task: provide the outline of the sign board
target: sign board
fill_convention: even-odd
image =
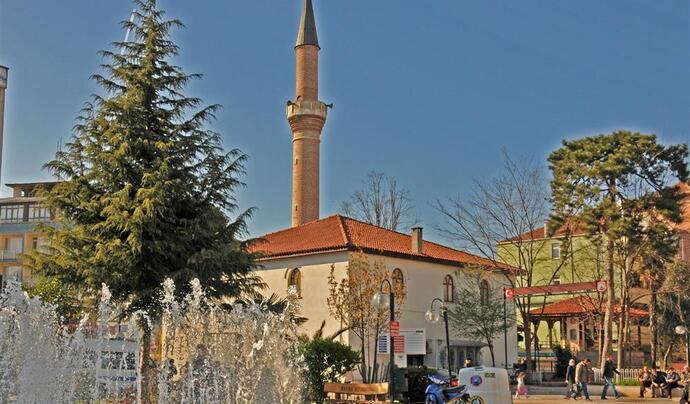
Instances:
[[[401,337],[403,337],[404,350],[403,352],[408,355],[426,355],[426,332],[425,328],[415,328],[413,329],[400,329],[399,333]],[[389,336],[388,334],[380,334],[377,343],[377,354],[388,354]],[[394,348],[394,352],[398,352],[398,350]]]
[[[413,329],[405,329],[401,330],[401,335],[405,336],[405,353],[409,355],[426,355],[426,332],[425,328],[417,328]]]
[[[139,362],[139,345],[136,341],[123,339],[109,339],[105,340],[95,339],[86,339],[86,344],[87,350],[94,352],[93,362],[88,363],[89,366],[96,366],[96,368],[87,368],[90,372],[94,372],[97,382],[105,386],[112,391],[119,390],[122,395],[125,390],[136,391],[140,380],[137,376],[137,365]]]
[[[405,336],[394,336],[393,339],[394,353],[405,353]]]
[[[403,353],[395,353],[394,358],[394,362],[395,366],[399,368],[403,368],[407,367],[407,355]]]
[[[596,289],[599,293],[603,293],[607,291],[608,287],[608,282],[605,280],[600,280],[596,282]]]
[[[401,334],[399,334],[400,328],[400,323],[397,321],[391,321],[390,324],[390,331],[393,336],[397,336]]]
[[[608,288],[606,281],[594,281],[590,282],[570,283],[565,283],[554,285],[547,285],[512,288],[505,288],[505,298],[510,299],[519,296],[525,296],[529,295],[534,296],[555,295],[570,294],[576,292],[584,292],[597,290],[601,292],[600,287],[605,288],[604,291]]]
[[[389,352],[388,348],[389,344],[389,336],[385,334],[383,335],[379,335],[379,337],[377,343],[377,354],[388,354]]]

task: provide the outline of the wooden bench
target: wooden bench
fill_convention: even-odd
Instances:
[[[384,403],[388,389],[388,383],[374,383],[370,384],[356,383],[326,383],[324,386],[324,392],[329,393],[329,397],[328,402],[336,404],[341,403]]]

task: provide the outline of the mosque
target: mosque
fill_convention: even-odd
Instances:
[[[331,106],[319,100],[319,54],[321,46],[318,40],[316,21],[311,0],[305,0],[295,46],[296,65],[295,98],[287,103],[286,113],[293,140],[291,217],[292,227],[264,235],[253,248],[263,253],[258,272],[268,286],[267,294],[275,293],[282,296],[292,293],[298,297],[302,316],[308,319],[302,329],[309,336],[325,322],[325,335],[341,329],[341,323],[332,317],[327,302],[331,271],[338,280],[346,277],[348,267],[365,254],[369,261],[383,263],[394,285],[405,285],[406,298],[399,310],[400,335],[405,336],[403,346],[395,348],[397,365],[426,365],[439,368],[446,367],[450,355],[451,364],[455,370],[467,359],[479,364],[492,365],[486,341],[467,340],[450,327],[450,353],[446,348],[445,330],[442,322],[432,324],[426,321],[425,314],[436,297],[445,305],[452,306],[458,281],[470,267],[482,267],[482,288],[500,292],[507,285],[508,267],[499,267],[493,262],[466,252],[425,240],[422,228],[417,227],[404,234],[340,215],[319,217],[319,180],[321,136]],[[517,332],[514,325],[507,334],[507,342],[502,335],[492,342],[497,366],[511,365],[517,361]],[[388,363],[388,336],[384,335],[368,347],[369,355],[380,355],[378,363]],[[360,351],[361,339],[350,329],[339,336],[340,340]]]

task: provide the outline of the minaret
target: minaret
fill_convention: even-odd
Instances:
[[[4,119],[5,93],[7,87],[8,71],[9,70],[7,67],[0,65],[0,170],[1,172],[2,164],[3,135]]]
[[[288,101],[286,114],[293,136],[292,219],[292,227],[319,219],[319,171],[320,137],[327,115],[327,105],[320,101],[318,97],[318,54],[320,50],[318,42],[316,26],[311,0],[305,0],[295,47],[296,59],[296,92],[294,101]]]

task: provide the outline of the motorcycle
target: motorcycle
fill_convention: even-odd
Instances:
[[[467,388],[463,385],[459,385],[457,379],[447,380],[434,375],[428,375],[428,379],[430,383],[427,387],[425,393],[425,404],[468,404],[470,396],[467,392]]]

